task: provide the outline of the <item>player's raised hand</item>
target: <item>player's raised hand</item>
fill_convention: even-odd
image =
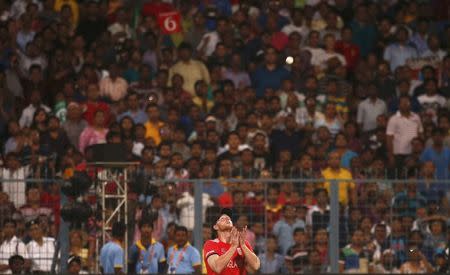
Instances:
[[[234,226],[231,230],[230,235],[230,243],[232,247],[238,247],[240,242],[239,241],[239,233],[235,227]]]
[[[240,246],[244,246],[245,244],[246,239],[247,235],[247,226],[244,226],[242,230],[239,233],[239,242]]]

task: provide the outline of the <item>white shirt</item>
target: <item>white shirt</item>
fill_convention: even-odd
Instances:
[[[347,64],[347,63],[344,56],[342,54],[336,53],[329,53],[325,51],[322,52],[324,53],[318,52],[318,53],[317,59],[318,57],[320,61],[320,66],[323,68],[327,68],[328,66],[327,64],[328,60],[329,60],[336,57],[343,66],[346,66]]]
[[[111,77],[108,76],[101,79],[99,85],[100,90],[100,94],[101,96],[105,96],[112,100],[113,101],[118,101],[122,99],[126,96],[128,88],[128,84],[126,80],[122,77],[118,77],[113,81]]]
[[[16,0],[11,2],[13,2],[13,3],[11,7],[11,11],[10,16],[14,18],[14,19],[18,19],[20,16],[26,12],[26,8],[28,4],[28,1],[24,0]],[[41,1],[35,0],[30,1],[38,6],[38,11],[42,11],[43,7]]]
[[[221,147],[218,149],[217,156],[219,156],[224,153],[228,151],[229,151],[229,145],[227,144],[223,147]],[[242,144],[238,146],[238,150],[241,151],[245,150],[246,149],[253,149],[247,144]]]
[[[429,49],[422,53],[421,57],[433,57],[439,59],[441,62],[447,54],[445,50],[439,49],[435,52],[434,52]]]
[[[316,205],[313,205],[308,211],[306,217],[306,225],[308,226],[312,226],[312,215],[316,212],[320,212],[322,214],[326,213],[325,212],[330,210],[330,208],[328,204],[324,210],[323,210]]]
[[[365,132],[370,131],[376,128],[377,126],[376,120],[379,115],[383,114],[387,114],[387,108],[386,103],[382,100],[377,98],[374,103],[369,97],[359,103],[357,113],[357,122],[362,125],[362,130]]]
[[[399,274],[400,272],[398,268],[394,267],[390,270],[385,269],[385,267],[380,263],[374,266],[374,273],[385,274]]]
[[[26,127],[30,127],[33,121],[33,119],[35,112],[37,108],[34,105],[30,104],[29,106],[24,109],[22,113],[19,121],[19,125],[23,128]],[[42,103],[39,107],[39,108],[43,108],[47,113],[51,112],[51,109],[47,106],[43,104]]]
[[[182,168],[178,176],[175,174],[175,170],[171,168],[168,168],[166,172],[166,174],[165,179],[169,180],[174,179],[185,179],[189,178],[189,173],[187,169]]]
[[[422,107],[422,109],[426,114],[430,114],[433,121],[436,123],[437,121],[438,112],[440,108],[445,108],[447,102],[446,98],[441,95],[437,94],[431,96],[426,94],[424,94],[417,97],[418,101]]]
[[[10,171],[12,170],[3,167],[0,171],[0,178],[5,180],[2,185],[2,191],[8,195],[10,200],[14,205],[17,209],[26,204],[26,184],[25,180],[29,175],[30,173],[28,165],[20,168],[15,171]]]
[[[289,114],[283,110],[279,110],[281,111],[278,111],[276,115],[275,115],[273,119],[274,121],[273,129],[282,130],[284,130],[285,129],[284,118]]]
[[[324,116],[323,113],[316,111],[315,111],[313,116],[310,115],[308,111],[305,107],[301,107],[296,109],[296,122],[302,127],[306,126],[308,124],[314,125],[316,121],[320,120],[324,120]]]
[[[6,85],[15,97],[18,97],[23,98],[24,96],[23,91],[23,87],[20,81],[19,75],[18,74],[15,70],[9,69],[5,70],[6,84]]]
[[[203,35],[202,39],[197,47],[197,51],[198,51],[205,45],[206,45],[204,55],[207,56],[211,56],[220,40],[220,38],[217,32],[215,31],[211,32],[209,32]],[[207,42],[206,43],[206,38],[209,38],[209,41]]]
[[[337,116],[333,121],[328,122],[324,115],[324,118],[316,120],[314,126],[316,129],[322,126],[323,126],[327,127],[333,137],[335,137],[338,132],[342,129],[342,125],[341,121],[340,121]]]
[[[43,237],[43,243],[41,247],[37,242],[33,240],[29,242],[26,246],[27,251],[29,256],[29,258],[32,262],[32,271],[39,271],[50,272],[55,254],[55,239],[48,237]]]
[[[19,58],[19,69],[23,75],[28,76],[29,74],[29,70],[32,65],[38,65],[44,70],[46,69],[48,64],[47,60],[45,56],[41,55],[34,57],[30,57],[19,50],[15,52],[18,54]]]
[[[302,41],[306,41],[307,38],[309,33],[309,28],[305,26],[297,26],[293,24],[289,24],[289,25],[284,26],[281,31],[287,35],[288,37],[291,33],[295,32],[299,33],[302,37]]]
[[[19,255],[26,259],[28,257],[25,244],[19,239],[15,236],[14,236],[8,241],[9,240],[4,240],[2,244],[0,246],[0,264],[4,265],[8,265],[8,260],[11,256],[15,255]]]
[[[108,31],[110,32],[112,36],[116,35],[117,33],[121,33],[121,32],[125,33],[125,37],[122,37],[118,40],[121,42],[125,41],[125,39],[130,39],[132,36],[132,34],[130,26],[126,24],[127,25],[123,25],[117,22],[108,27]]]
[[[310,52],[311,54],[311,64],[314,66],[320,66],[322,63],[326,52],[321,48],[304,47],[304,50],[306,50]]]
[[[0,21],[5,22],[3,21],[7,21],[10,17],[11,19],[11,15],[9,11],[7,10],[3,11],[0,15]]]
[[[444,108],[446,104],[446,98],[441,95],[437,94],[431,96],[426,94],[424,94],[417,97],[418,101],[424,109],[426,109],[430,108],[435,109]]]
[[[180,210],[179,220],[180,224],[184,226],[189,230],[193,230],[195,221],[194,216],[195,212],[194,209],[194,205],[195,201],[193,196],[187,192],[183,192],[182,197],[176,202],[177,206]],[[203,192],[202,197],[202,215],[203,223],[205,220],[206,208],[213,206],[214,204],[210,199],[209,194]]]
[[[410,154],[412,149],[411,144],[412,139],[416,137],[423,132],[423,127],[420,118],[417,114],[411,112],[408,117],[403,116],[400,112],[398,112],[390,118],[388,122],[387,127],[386,134],[389,136],[393,136],[393,155],[405,155]]]

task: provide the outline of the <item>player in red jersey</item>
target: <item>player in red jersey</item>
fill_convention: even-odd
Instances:
[[[234,227],[231,218],[231,209],[224,209],[213,228],[217,231],[217,238],[213,240],[209,240],[205,243],[203,253],[208,275],[217,275],[221,274],[225,275],[243,275],[247,274],[247,271],[255,271],[259,269],[260,265],[260,261],[254,252],[250,244],[245,240],[246,232],[246,226],[243,230],[239,231]]]

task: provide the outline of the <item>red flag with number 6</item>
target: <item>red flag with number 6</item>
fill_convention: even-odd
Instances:
[[[179,12],[175,11],[173,12],[160,13],[158,16],[158,23],[160,27],[163,34],[170,34],[177,33],[181,31],[181,16]]]

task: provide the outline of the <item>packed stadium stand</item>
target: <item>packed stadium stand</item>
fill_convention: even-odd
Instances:
[[[0,274],[95,273],[215,274],[208,260],[212,253],[204,242],[213,240],[224,210],[239,233],[240,250],[245,243],[259,258],[258,274],[355,273],[449,273],[450,211],[450,0],[0,0]],[[242,264],[230,261],[228,268]]]

